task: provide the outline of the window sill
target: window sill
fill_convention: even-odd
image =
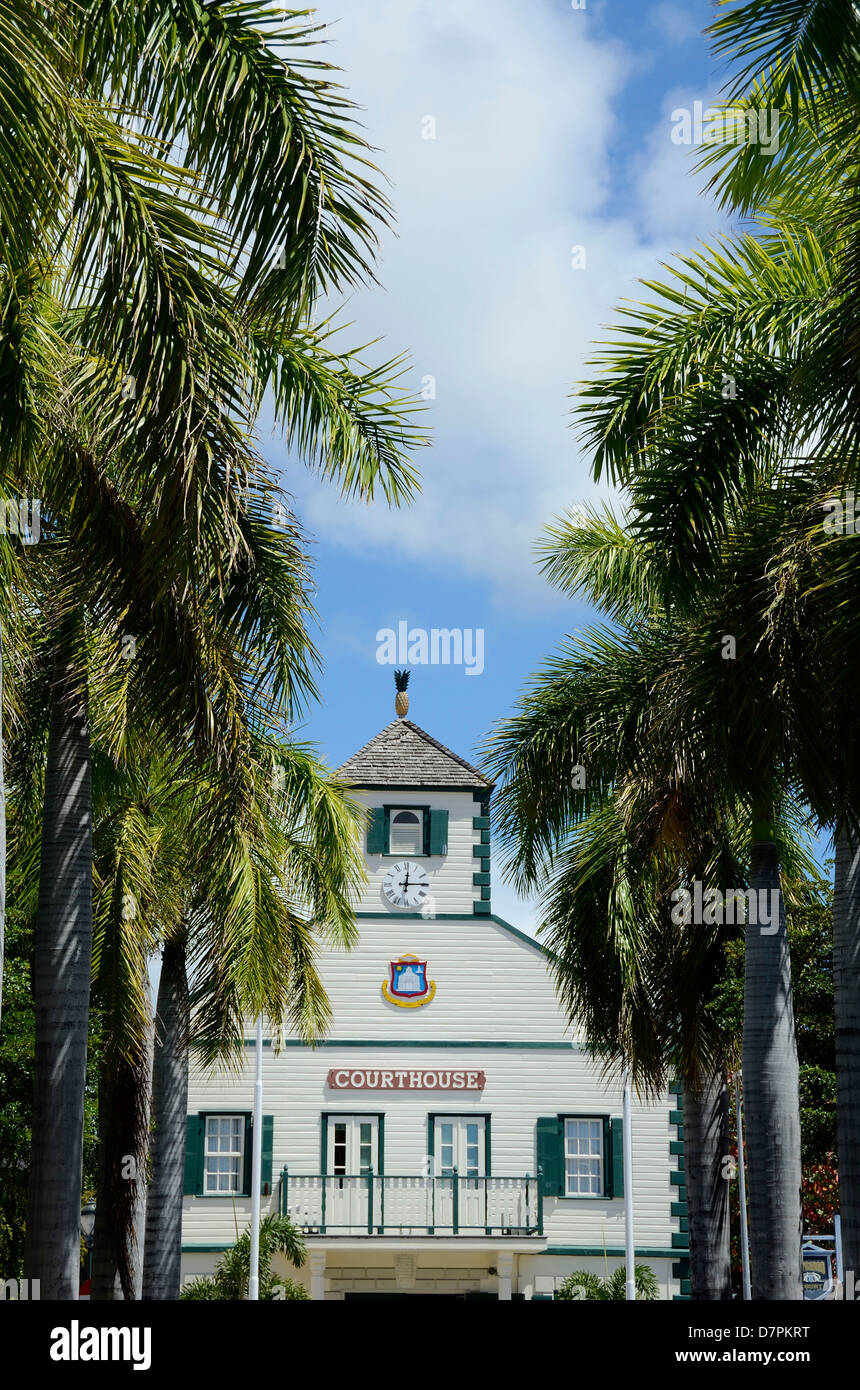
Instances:
[[[232,1201],[238,1198],[250,1198],[250,1192],[232,1192],[230,1193],[209,1193],[183,1194],[186,1196],[191,1196],[198,1200],[215,1200]]]

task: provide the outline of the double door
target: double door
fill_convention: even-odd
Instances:
[[[435,1194],[434,1227],[440,1232],[467,1227],[475,1228],[483,1225],[485,1208],[486,1146],[485,1119],[480,1116],[436,1116],[434,1122],[434,1150]]]
[[[379,1173],[379,1129],[377,1116],[346,1115],[328,1117],[327,1138],[326,1227],[366,1228],[368,1217],[368,1175]],[[374,1208],[379,1204],[381,1193],[374,1196]]]

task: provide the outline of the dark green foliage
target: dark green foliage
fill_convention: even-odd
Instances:
[[[805,1167],[823,1164],[837,1151],[836,1070],[801,1064],[799,1072],[801,1131],[801,1155]]]
[[[7,916],[2,1020],[0,1024],[0,1278],[21,1278],[26,1223],[33,1087],[34,1029],[34,1009],[31,982],[32,946],[32,923],[12,906]],[[82,1203],[95,1192],[97,1165],[97,1062],[102,1020],[96,1012],[91,1015],[85,1102]],[[15,895],[15,878],[10,878],[10,892]]]

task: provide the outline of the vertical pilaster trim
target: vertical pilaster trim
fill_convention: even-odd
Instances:
[[[672,1276],[680,1281],[680,1293],[674,1296],[674,1301],[689,1301],[691,1292],[689,1255],[682,1255],[683,1250],[688,1247],[686,1189],[684,1182],[683,1103],[683,1087],[681,1081],[671,1081],[668,1088],[670,1095],[670,1125],[675,1126],[676,1138],[670,1142],[670,1153],[676,1159],[672,1172],[680,1176],[670,1178],[670,1182],[677,1185],[678,1200],[671,1204],[672,1219],[678,1221],[678,1230],[671,1233],[671,1245],[678,1248],[679,1260],[672,1265]]]
[[[473,831],[478,837],[478,842],[473,845],[473,858],[479,858],[479,870],[482,883],[478,887],[479,897],[473,904],[473,916],[487,916],[491,914],[490,869],[491,862],[490,857],[491,838],[490,825],[490,792],[482,791],[473,791],[473,799],[477,804],[478,814],[473,817]]]

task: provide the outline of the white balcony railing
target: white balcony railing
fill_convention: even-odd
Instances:
[[[439,1177],[373,1174],[351,1175],[293,1174],[285,1167],[281,1172],[279,1209],[308,1235],[469,1235],[518,1236],[543,1234],[543,1212],[538,1177],[473,1177],[456,1174]]]

